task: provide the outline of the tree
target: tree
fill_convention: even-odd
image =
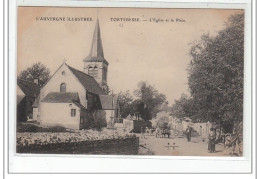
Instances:
[[[199,110],[199,117],[205,121],[213,121],[217,122],[224,121],[232,121],[232,123],[241,121],[243,118],[243,77],[244,55],[244,13],[232,15],[227,21],[223,30],[219,31],[215,37],[211,37],[208,35],[204,35],[201,37],[201,41],[193,45],[190,52],[192,59],[188,70],[189,74],[188,78],[188,82],[192,97]]]
[[[33,82],[35,80],[33,79],[38,79],[39,86],[42,87],[47,81],[50,77],[50,70],[42,64],[39,62],[32,65],[33,66],[26,68],[28,69],[24,70],[19,74],[18,79],[23,80],[25,80]]]
[[[134,93],[137,98],[137,100],[135,100],[135,103],[138,104],[137,112],[139,112],[140,113],[142,118],[148,121],[152,119],[152,117],[156,117],[156,115],[159,111],[159,107],[166,101],[166,97],[164,94],[160,93],[152,86],[147,83],[147,82],[142,81],[138,83],[138,89],[135,90]]]
[[[120,111],[121,117],[125,118],[131,113],[132,109],[132,105],[131,105],[133,101],[133,97],[130,93],[129,91],[123,92],[122,91],[118,93],[118,98],[120,109]]]
[[[180,119],[185,119],[183,118],[187,117],[191,119],[195,122],[197,122],[199,120],[198,113],[199,115],[199,110],[197,106],[192,97],[188,97],[186,94],[182,94],[179,100],[175,100],[175,102],[172,107],[173,107],[173,116],[174,116]]]

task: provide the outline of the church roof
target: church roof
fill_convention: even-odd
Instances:
[[[17,81],[17,85],[18,85],[25,95],[25,96],[36,97],[38,96],[40,92],[40,88],[36,83],[24,80],[18,79]]]
[[[105,95],[106,94],[104,90],[100,87],[96,80],[91,76],[85,73],[71,67],[67,65],[69,69],[70,69],[80,82],[85,88],[87,91],[95,94]]]
[[[110,95],[99,95],[99,98],[101,103],[102,109],[107,110],[113,110],[117,108],[117,97],[114,97]]]
[[[79,98],[78,93],[70,92],[51,92],[49,93],[48,93],[42,101],[42,102],[53,103],[69,103],[78,102],[79,100]]]
[[[68,92],[51,92],[49,93],[48,93],[46,97],[42,100],[42,102],[51,103],[72,103],[76,105],[78,107],[82,109],[86,109],[81,103],[80,105],[80,101],[79,98],[78,93]],[[36,101],[33,107],[38,107],[38,104],[36,104]]]
[[[99,24],[99,20],[97,20],[93,37],[92,44],[89,56],[88,56],[82,61],[87,62],[103,62],[107,64],[108,66],[108,63],[104,57],[102,42],[101,37],[100,29]]]

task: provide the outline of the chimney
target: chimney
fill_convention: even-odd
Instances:
[[[38,78],[34,78],[34,83],[38,85],[39,85],[39,79]]]

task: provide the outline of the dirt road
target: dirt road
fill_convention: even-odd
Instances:
[[[141,135],[137,134],[139,136],[140,148],[140,154],[157,155],[161,155],[182,156],[228,156],[223,152],[224,148],[223,144],[217,144],[216,147],[216,152],[214,153],[208,153],[208,145],[207,140],[202,141],[204,140],[202,138],[198,137],[193,137],[191,138],[191,142],[188,142],[186,138],[157,138],[154,136],[148,136],[146,135],[143,139]],[[148,154],[147,152],[148,149]]]

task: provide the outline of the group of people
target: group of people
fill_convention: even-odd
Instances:
[[[155,131],[155,136],[156,138],[161,137],[167,137],[169,138],[171,133],[170,130],[166,129],[164,129],[164,130],[157,127],[156,129],[145,127],[141,127],[141,138],[145,138],[146,135],[149,136],[153,135]]]
[[[210,128],[209,134],[208,137],[208,151],[209,153],[213,153],[217,150],[215,150],[216,138],[216,129],[214,128]],[[145,134],[150,135],[152,135],[154,131],[152,128],[145,127],[141,127],[141,138],[145,138]],[[188,126],[186,130],[186,135],[188,143],[189,142],[191,141],[192,131],[193,130],[192,127]],[[161,130],[158,128],[156,128],[155,131],[155,135],[156,137],[160,137],[163,133],[163,130]]]
[[[141,138],[145,138],[145,134],[150,135],[152,135],[154,131],[152,128],[145,127],[141,127]]]

